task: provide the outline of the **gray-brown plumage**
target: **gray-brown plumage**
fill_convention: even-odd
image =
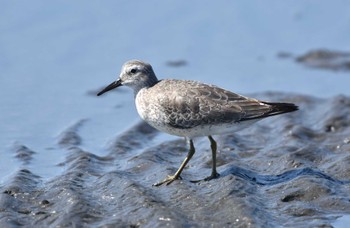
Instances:
[[[185,80],[158,80],[154,73],[151,65],[137,60],[133,60],[124,64],[119,79],[108,86],[98,94],[98,96],[106,92],[119,86],[124,85],[131,87],[134,91],[136,107],[141,118],[157,129],[174,135],[183,136],[189,140],[190,148],[188,155],[176,173],[155,185],[158,186],[164,183],[169,184],[180,177],[181,172],[193,155],[195,151],[193,143],[193,137],[202,136],[208,136],[211,143],[213,162],[212,174],[203,180],[209,180],[219,176],[216,170],[216,143],[211,135],[232,133],[245,127],[263,118],[281,114],[298,110],[298,107],[290,103],[275,103],[262,101],[242,96],[213,85],[210,85],[195,81]]]

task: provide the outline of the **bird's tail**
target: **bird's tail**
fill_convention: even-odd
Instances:
[[[267,102],[263,102],[263,103],[271,106],[272,108],[272,110],[267,113],[265,113],[269,116],[277,115],[290,112],[297,111],[299,108],[295,104],[291,103],[279,103]]]

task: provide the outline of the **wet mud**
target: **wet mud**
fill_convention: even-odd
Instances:
[[[153,187],[152,184],[175,172],[187,153],[187,143],[181,138],[165,138],[164,134],[155,130],[142,121],[113,139],[105,156],[98,156],[92,151],[83,150],[84,138],[78,134],[82,126],[87,127],[88,119],[80,120],[61,133],[57,143],[66,153],[65,160],[56,165],[64,167],[64,171],[49,180],[44,180],[27,167],[40,151],[33,151],[25,145],[17,144],[13,150],[14,155],[23,165],[0,189],[0,227],[30,226],[89,227],[101,226],[108,227],[207,227],[305,227],[330,226],[340,216],[350,214],[350,97],[340,96],[324,99],[294,94],[272,93],[253,94],[260,99],[279,101],[292,102],[300,106],[300,111],[263,120],[239,132],[222,136],[214,136],[218,144],[218,170],[221,174],[219,178],[206,182],[193,183],[189,180],[197,180],[209,175],[211,170],[211,155],[209,141],[205,138],[199,138],[195,140],[196,153],[183,173],[182,178],[168,186]]]
[[[308,51],[304,54],[297,56],[293,56],[293,54],[288,52],[279,52],[276,56],[282,59],[292,58],[298,63],[303,65],[307,67],[326,70],[337,71],[350,71],[350,52],[324,49],[316,49]]]
[[[330,70],[339,71],[349,71],[350,69],[350,52],[338,51],[324,49],[321,49],[317,50],[312,50],[296,58],[296,61],[305,65],[306,66],[310,67]]]

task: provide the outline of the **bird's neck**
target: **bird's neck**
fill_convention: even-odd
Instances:
[[[160,81],[155,77],[154,79],[146,81],[148,82],[144,84],[137,87],[135,87],[133,88],[134,94],[135,99],[137,95],[137,94],[141,91],[139,90],[151,88],[152,87]]]

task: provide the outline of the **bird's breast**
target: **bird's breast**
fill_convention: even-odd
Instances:
[[[156,123],[160,123],[164,116],[164,114],[156,98],[150,95],[146,89],[141,89],[136,96],[135,101],[136,108],[138,113],[143,120],[144,120],[152,126]]]

